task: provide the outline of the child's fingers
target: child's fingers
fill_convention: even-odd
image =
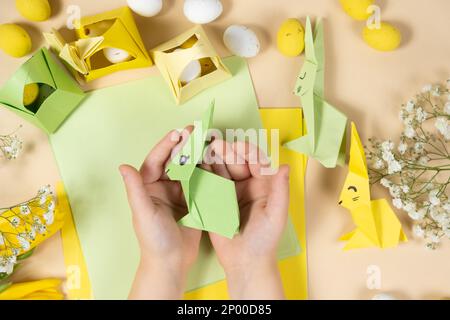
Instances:
[[[273,221],[280,221],[283,227],[285,223],[287,218],[289,206],[289,166],[283,165],[278,170],[277,174],[271,177],[271,190],[269,195],[267,204],[266,209],[269,216],[273,218]]]
[[[233,179],[225,164],[226,162],[226,153],[227,143],[222,140],[214,140],[208,147],[204,160],[205,164],[210,166],[213,172],[223,177],[229,179]]]
[[[147,194],[142,178],[139,172],[134,168],[130,166],[126,165],[122,165],[119,169],[123,179],[126,188],[128,200],[134,216],[137,217],[141,217],[141,215],[146,214],[150,212],[152,213],[156,212],[155,207],[151,199]]]
[[[152,149],[142,165],[140,170],[145,184],[158,181],[160,179],[167,179],[165,172],[165,168],[172,155],[175,154],[181,150],[193,129],[193,126],[188,126],[181,132],[174,130],[170,132]]]
[[[234,151],[236,155],[242,158],[246,161],[251,176],[259,178],[264,176],[263,169],[270,167],[270,162],[266,154],[255,145],[247,142],[241,141],[236,141],[232,146]]]
[[[170,156],[173,148],[180,142],[181,136],[179,132],[175,130],[173,130],[166,135],[156,146],[152,149],[142,165],[140,171],[143,177],[144,183],[152,183],[160,179],[164,172],[164,167],[167,160]]]

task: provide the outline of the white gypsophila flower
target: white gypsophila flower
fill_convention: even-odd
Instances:
[[[390,152],[394,147],[394,143],[392,141],[386,140],[388,141],[384,141],[381,145],[382,150],[386,152]]]
[[[423,153],[424,149],[424,144],[420,142],[416,142],[414,145],[414,149],[417,154],[419,154]]]
[[[14,264],[5,261],[4,263],[0,263],[0,273],[4,273],[8,274],[8,275],[12,273],[14,268]]]
[[[399,113],[399,119],[403,122],[408,116],[407,111],[402,109]]]
[[[393,199],[393,203],[394,207],[399,208],[397,209],[402,209],[403,205],[402,200],[398,198],[394,198],[396,199]]]
[[[413,234],[418,237],[423,238],[424,238],[425,234],[425,231],[419,224],[415,224],[413,227]]]
[[[402,169],[402,167],[399,161],[393,160],[388,163],[388,174],[393,174],[401,171]]]
[[[405,128],[403,134],[408,138],[413,138],[416,134],[416,133],[413,127],[411,126],[405,126]]]
[[[450,101],[449,101],[445,104],[444,108],[444,112],[448,115],[450,115]],[[450,95],[449,96],[450,98]]]
[[[401,188],[399,186],[395,185],[393,185],[393,184],[389,186],[389,191],[392,197],[395,198],[399,198],[401,194]]]
[[[379,170],[384,168],[384,163],[381,159],[377,159],[374,163],[374,165],[373,165],[375,169]]]
[[[430,84],[425,85],[422,89],[422,92],[425,93],[430,92],[432,89],[432,85]]]
[[[47,201],[47,196],[45,195],[41,195],[39,198],[39,203],[41,206],[45,204]]]
[[[441,95],[441,91],[439,87],[440,86],[436,86],[432,91],[432,95],[436,97],[439,97]]]
[[[405,127],[412,126],[413,126],[413,124],[414,116],[410,116],[412,115],[408,116],[403,120],[403,123]]]
[[[387,188],[391,186],[392,182],[391,184],[391,181],[385,178],[383,178],[380,180],[380,184],[385,187]]]
[[[430,160],[428,156],[423,156],[419,158],[418,163],[422,165],[427,165],[429,161]]]
[[[24,205],[20,206],[20,213],[23,215],[27,215],[31,213],[31,211],[28,205]]]
[[[435,126],[439,133],[444,136],[446,140],[450,140],[450,129],[448,120],[444,117],[438,117],[435,122]]]
[[[15,228],[19,226],[20,223],[20,219],[18,217],[14,217],[10,220],[10,224],[14,227],[15,227]]]
[[[447,200],[447,201],[443,206],[444,211],[447,211],[445,212],[450,213],[450,200]]]
[[[17,239],[23,251],[26,251],[30,249],[30,242],[28,240],[21,236],[17,236]]]
[[[36,232],[34,227],[31,227],[31,229],[28,233],[28,235],[27,235],[30,240],[34,241],[36,237]]]
[[[411,190],[410,189],[408,185],[403,185],[402,184],[401,189],[403,193],[407,193]]]
[[[408,201],[410,202],[406,202],[403,207],[403,210],[409,213],[410,212],[416,211],[416,203],[412,202]]]
[[[440,204],[440,200],[437,196],[437,195],[439,192],[439,190],[432,190],[429,194],[429,201],[431,206],[438,206]]]
[[[52,199],[52,202],[51,200],[48,206],[48,210],[50,211],[54,211],[55,207],[55,203]]]
[[[46,212],[43,216],[43,217],[47,225],[49,225],[53,224],[54,220],[54,213],[53,211],[50,211]]]
[[[421,123],[424,122],[427,118],[428,114],[427,113],[423,108],[419,107],[416,111],[416,120]]]
[[[398,152],[403,155],[407,150],[408,149],[408,145],[405,143],[403,142],[399,144],[397,150],[398,148]]]
[[[425,217],[426,213],[426,211],[425,209],[421,209],[417,211],[415,210],[408,211],[408,216],[413,220],[417,221],[421,220]]]
[[[39,189],[38,194],[41,195],[49,195],[51,193],[50,188],[50,186],[48,185],[45,186]]]
[[[450,238],[450,227],[449,227],[445,230],[444,231],[445,235],[449,240]]]
[[[388,162],[388,163],[395,160],[395,158],[392,152],[390,151],[383,151],[382,153],[382,157],[384,161]]]
[[[435,232],[434,232],[430,234],[428,238],[429,238],[430,241],[437,244],[438,243],[440,243],[441,239],[441,237]]]
[[[414,110],[415,106],[415,102],[413,100],[409,100],[406,104],[405,109],[408,113],[412,113]]]

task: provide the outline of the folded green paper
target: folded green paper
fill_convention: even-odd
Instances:
[[[291,141],[287,142],[284,146],[289,149],[306,155],[317,160],[324,166],[328,168],[333,168],[337,165],[344,165],[345,161],[345,135],[347,123],[347,117],[340,111],[329,103],[325,101],[324,92],[324,78],[325,60],[323,30],[323,26],[321,21],[317,21],[314,36],[313,33],[309,16],[307,20],[305,34],[305,61],[298,77],[294,93],[301,98],[302,106],[305,117],[307,130],[307,134]]]
[[[61,66],[56,62],[47,49],[43,48],[34,55],[21,66],[0,90],[0,103],[30,122],[45,130],[48,133],[54,133],[79,104],[86,94],[79,88],[77,84]],[[34,103],[28,106],[24,106],[24,90],[27,84],[39,84],[39,95]]]
[[[180,181],[188,208],[188,214],[179,221],[181,225],[192,228],[216,233],[231,239],[239,230],[239,211],[234,182],[230,180],[201,169],[197,165],[202,159],[205,150],[207,135],[212,123],[214,108],[214,101],[207,110],[202,119],[201,124],[197,124],[185,145],[169,164],[165,170],[171,180]]]

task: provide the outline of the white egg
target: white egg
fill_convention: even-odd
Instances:
[[[107,60],[112,63],[115,64],[127,61],[131,59],[131,58],[130,54],[126,51],[121,49],[115,48],[106,48],[102,50]]]
[[[142,16],[147,17],[151,17],[157,15],[162,9],[163,5],[163,1],[161,0],[127,0],[128,6],[136,13]]]
[[[215,20],[222,14],[223,8],[222,4],[220,0],[185,0],[184,5],[184,13],[188,20],[196,24],[204,24],[209,23]]]
[[[373,300],[398,300],[395,297],[389,294],[383,293],[378,293],[380,294],[376,294],[372,299]]]
[[[197,60],[193,60],[184,68],[179,78],[182,84],[186,84],[194,80],[199,77],[200,77],[201,73],[201,65],[199,61]],[[178,52],[183,50],[185,49],[177,49],[173,52]]]
[[[247,58],[254,57],[259,53],[260,49],[260,43],[255,33],[249,28],[245,26],[239,25],[232,25],[226,29],[223,36],[223,40],[227,48],[235,55]]]

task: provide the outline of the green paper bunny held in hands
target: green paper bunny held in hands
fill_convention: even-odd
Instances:
[[[239,231],[239,211],[234,182],[197,167],[197,165],[203,157],[206,146],[206,140],[212,121],[214,110],[214,101],[210,106],[203,117],[201,124],[196,127],[183,148],[174,158],[167,167],[166,172],[171,181],[180,181],[188,209],[188,214],[179,221],[181,225],[201,230],[213,232],[231,238]]]
[[[345,161],[345,135],[346,131],[347,117],[331,105],[325,101],[324,92],[324,74],[325,62],[323,32],[323,26],[321,21],[317,21],[314,36],[309,17],[307,19],[305,35],[305,61],[298,77],[294,93],[300,97],[306,122],[307,134],[295,140],[285,143],[285,147],[294,151],[305,154],[317,160],[324,166],[328,168],[333,168],[337,165],[344,165]]]
[[[197,258],[202,230],[206,230],[219,260],[225,271],[230,297],[236,299],[280,299],[284,298],[277,262],[277,249],[288,218],[289,194],[289,171],[287,167],[281,167],[276,174],[262,175],[262,168],[268,164],[264,154],[255,146],[244,142],[228,143],[218,139],[211,142],[205,153],[206,129],[210,127],[213,111],[212,105],[196,128],[189,127],[181,132],[173,131],[166,135],[150,152],[139,171],[128,165],[121,166],[120,171],[124,181],[132,213],[133,224],[141,251],[141,259],[130,294],[130,299],[182,299],[188,271]],[[215,162],[207,161],[197,165],[206,154],[215,154],[215,159],[228,159]],[[194,140],[201,141],[198,147],[200,153],[194,151]],[[243,160],[234,162],[230,158]]]

